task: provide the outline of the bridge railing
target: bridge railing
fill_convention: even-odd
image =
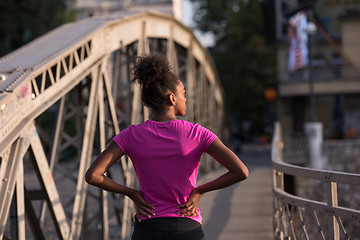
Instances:
[[[294,165],[284,162],[282,151],[284,147],[281,131],[281,125],[276,123],[272,144],[273,186],[273,229],[274,239],[333,239],[337,240],[342,239],[360,239],[360,200],[357,195],[360,189],[360,174],[356,174],[307,168]],[[297,192],[293,194],[286,190],[286,182],[283,180],[285,175],[291,176],[295,179]],[[346,199],[352,199],[347,202]]]

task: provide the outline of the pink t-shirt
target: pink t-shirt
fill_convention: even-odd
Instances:
[[[181,217],[177,212],[181,210],[177,208],[180,204],[184,204],[188,199],[192,191],[196,186],[196,182],[200,160],[202,153],[206,152],[211,143],[218,137],[215,134],[198,124],[194,124],[183,120],[175,120],[167,122],[160,122],[149,120],[138,125],[131,125],[113,138],[123,152],[131,158],[139,182],[140,192],[146,202],[154,206],[155,217]],[[202,218],[199,211],[198,217],[191,218],[202,224]]]

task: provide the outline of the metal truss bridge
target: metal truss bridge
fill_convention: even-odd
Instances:
[[[165,54],[173,68],[185,85],[189,94],[186,120],[203,124],[224,139],[225,135],[223,92],[213,63],[207,50],[202,47],[191,30],[170,16],[153,12],[137,14],[126,13],[97,18],[93,18],[63,25],[0,59],[0,174],[0,239],[126,239],[130,236],[132,217],[135,210],[130,200],[122,196],[99,190],[85,183],[84,175],[92,160],[103,150],[114,135],[131,124],[137,124],[149,118],[149,110],[141,105],[139,87],[131,83],[129,73],[138,54]],[[126,156],[106,174],[117,181],[128,186],[136,187],[136,181],[131,162]],[[202,160],[201,170],[210,170],[215,165],[210,158]]]

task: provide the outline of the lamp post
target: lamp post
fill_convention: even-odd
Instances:
[[[321,122],[316,122],[316,109],[315,102],[314,85],[312,69],[312,56],[311,52],[312,48],[312,37],[316,32],[316,26],[313,22],[308,22],[305,30],[308,36],[308,56],[309,62],[308,66],[309,72],[309,91],[310,113],[310,122],[306,123],[304,127],[306,133],[308,137],[308,149],[309,161],[310,167],[321,169],[325,169],[326,165],[327,160],[322,154],[322,144],[323,138],[322,134],[323,130],[323,126]]]
[[[312,36],[316,33],[317,29],[315,24],[311,22],[308,22],[308,23],[305,30],[308,35],[308,58],[309,63],[308,67],[309,71],[309,77],[308,75],[309,81],[309,92],[310,112],[310,122],[315,122],[316,120],[316,108],[315,101],[314,88],[314,84],[312,70]]]

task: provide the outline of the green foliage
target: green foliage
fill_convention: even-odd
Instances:
[[[74,12],[71,11],[67,11],[66,4],[67,0],[0,0],[0,57],[18,48],[26,43],[66,22],[72,21],[74,18]]]
[[[226,95],[227,108],[231,114],[235,113],[238,117],[239,122],[246,121],[250,121],[252,126],[252,135],[258,135],[264,132],[264,128],[265,110],[267,106],[264,97],[264,91],[267,86],[275,86],[276,82],[275,73],[275,54],[274,50],[268,42],[265,36],[265,25],[262,1],[256,0],[191,0],[197,4],[198,8],[194,19],[199,29],[204,32],[210,32],[214,34],[216,41],[216,45],[210,49],[219,73]]]

